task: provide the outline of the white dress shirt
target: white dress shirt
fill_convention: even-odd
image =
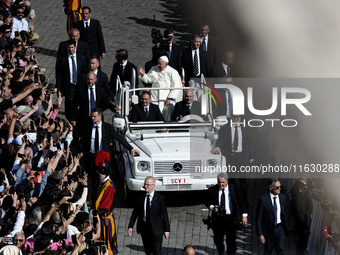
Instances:
[[[205,36],[207,37],[203,37],[202,35],[201,40],[201,45],[203,42],[203,38],[205,38],[206,50],[207,52],[208,50],[208,35]]]
[[[235,125],[233,124],[231,128],[231,135],[232,141],[231,145],[232,149],[232,152],[237,152],[238,153],[242,152],[242,135],[241,126],[239,125]],[[235,130],[235,126],[237,126],[238,136],[238,146],[236,151],[233,148],[234,140]]]
[[[95,153],[95,137],[96,127],[95,129],[96,125],[94,123],[93,126],[91,134],[91,144],[90,151],[91,153]],[[99,139],[99,150],[102,150],[102,123],[101,121],[98,125]]]
[[[271,202],[274,207],[274,197],[278,198],[276,199],[277,211],[277,223],[275,224],[280,224],[281,222],[281,209],[279,200],[279,196],[278,195],[274,196],[271,192],[270,194]]]
[[[77,70],[77,62],[76,53],[73,55],[68,54],[69,72],[70,70],[70,83],[77,83],[73,81],[73,67],[72,60],[71,56],[74,56],[75,64]]]
[[[192,48],[192,62],[194,67],[194,61],[195,63],[194,58],[195,52],[197,52],[198,64],[198,75],[202,74],[201,73],[200,66],[200,60],[199,49],[195,50]]]
[[[148,193],[146,193],[144,201],[144,214],[143,221],[146,222],[146,211],[147,201],[147,197]],[[156,191],[154,191],[150,194],[149,195],[150,204],[149,206],[151,207],[153,196],[154,198],[154,192]]]
[[[89,116],[91,116],[91,88],[93,88],[93,92],[95,101],[96,103],[96,87],[95,87],[96,85],[91,86],[93,87],[88,86],[88,100],[89,98],[88,102],[89,112]]]

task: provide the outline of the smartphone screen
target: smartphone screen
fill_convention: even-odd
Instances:
[[[105,254],[107,251],[107,246],[106,245],[102,245],[101,248],[101,254]]]
[[[76,235],[72,235],[72,243],[75,245],[77,245],[77,239]]]

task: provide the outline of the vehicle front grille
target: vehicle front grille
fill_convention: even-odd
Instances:
[[[154,162],[154,173],[158,175],[159,174],[195,174],[195,171],[196,167],[201,167],[202,163],[201,160],[175,160],[171,161],[158,161]],[[183,166],[181,171],[175,171],[174,168],[175,163],[181,163],[179,164]]]

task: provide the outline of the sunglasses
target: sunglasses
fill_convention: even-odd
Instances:
[[[275,187],[276,191],[278,189],[281,189],[281,186],[279,186]]]
[[[8,30],[10,31],[5,31],[5,33],[11,33],[13,31]]]
[[[24,14],[24,12],[17,12],[17,14]]]
[[[16,239],[13,241],[18,242],[23,242],[25,240],[21,239]]]

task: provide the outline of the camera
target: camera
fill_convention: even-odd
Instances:
[[[152,42],[153,44],[157,45],[159,42],[161,51],[168,52],[169,50],[169,42],[172,38],[171,36],[169,37],[164,38],[162,34],[159,29],[152,28],[151,32]]]

